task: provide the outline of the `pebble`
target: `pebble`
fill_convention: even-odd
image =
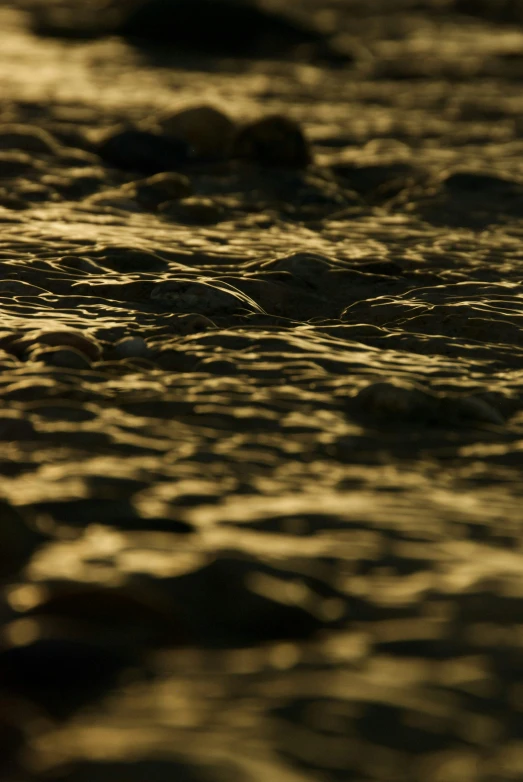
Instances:
[[[135,198],[142,207],[155,209],[163,202],[186,198],[192,194],[192,189],[190,181],[186,176],[173,172],[161,172],[145,179],[130,183],[123,187],[122,191]]]
[[[30,359],[33,361],[41,361],[48,365],[58,367],[70,369],[87,369],[91,367],[91,363],[88,357],[81,351],[72,347],[48,347],[46,348],[38,348],[30,352]]]
[[[104,162],[114,167],[132,171],[137,171],[147,174],[154,174],[169,171],[175,171],[188,162],[190,155],[190,148],[186,143],[147,131],[133,130],[124,130],[111,135],[99,144],[97,148],[97,153]]]
[[[195,197],[184,198],[176,201],[170,200],[165,202],[159,206],[158,211],[164,216],[182,223],[193,225],[213,225],[223,220],[225,216],[225,212],[223,208],[208,198],[193,196]]]
[[[291,55],[305,45],[317,44],[325,38],[317,30],[305,26],[285,15],[263,8],[256,4],[238,2],[236,0],[142,0],[116,28],[115,33],[139,41],[169,44],[185,50],[213,56],[268,57]]]
[[[17,509],[11,505],[8,500],[0,498],[0,579],[5,579],[16,575],[31,557],[33,553],[46,539],[37,529],[29,525]]]
[[[212,161],[226,159],[230,152],[235,131],[235,124],[226,114],[211,106],[203,105],[188,108],[166,115],[160,119],[159,123],[163,131],[167,135],[185,143],[191,148],[193,157],[198,160],[208,160]]]
[[[172,280],[159,283],[151,292],[151,299],[156,302],[182,312],[194,312],[204,314],[230,313],[254,308],[260,312],[260,307],[247,297],[235,292],[230,292],[210,283],[206,283],[198,281],[181,280],[177,281]]]
[[[54,331],[38,330],[29,332],[10,347],[19,357],[23,357],[25,353],[29,353],[37,345],[43,345],[62,348],[66,347],[74,349],[91,361],[95,361],[100,358],[102,351],[101,345],[94,337],[85,335],[79,331],[71,329],[55,330]]]
[[[311,287],[318,287],[321,278],[333,268],[334,262],[327,257],[317,253],[299,252],[286,255],[264,264],[263,268],[272,271],[286,272],[296,279],[304,282]]]
[[[262,165],[293,168],[304,168],[312,162],[312,155],[310,147],[299,124],[292,119],[279,115],[273,115],[251,122],[240,129],[234,140],[231,154],[234,158]]]
[[[375,382],[365,387],[349,400],[349,412],[371,417],[374,421],[391,425],[410,423],[424,425],[452,426],[479,423],[503,424],[504,420],[499,411],[485,401],[475,397],[467,396],[460,397],[435,393],[414,385],[409,386],[393,382]]]
[[[145,340],[141,337],[135,337],[137,336],[123,338],[114,345],[114,356],[118,358],[145,358],[149,357],[151,352]]]

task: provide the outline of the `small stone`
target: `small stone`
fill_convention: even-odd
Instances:
[[[16,124],[4,124],[0,126],[0,149],[5,150],[19,150],[24,152],[40,154],[55,154],[59,151],[60,146],[56,140],[46,130],[28,125]]]
[[[213,225],[224,219],[224,210],[210,199],[202,197],[191,197],[181,199],[177,201],[167,201],[159,206],[159,211],[163,215],[178,222],[193,225]]]
[[[295,121],[280,115],[272,115],[245,125],[238,133],[234,140],[232,151],[232,156],[239,159],[262,165],[293,168],[300,168],[305,167],[312,162],[312,154],[308,143],[299,125]]]
[[[155,209],[164,202],[185,198],[192,194],[192,188],[189,179],[184,175],[172,172],[162,172],[145,179],[134,182],[124,186],[121,190],[137,200],[141,207]]]
[[[169,136],[184,142],[191,147],[193,158],[213,161],[224,159],[229,155],[235,130],[235,124],[227,115],[211,106],[204,105],[184,109],[161,118],[159,123],[164,133]]]
[[[91,363],[86,355],[78,349],[70,347],[48,347],[46,348],[38,348],[30,353],[30,358],[34,361],[41,361],[48,365],[58,367],[70,369],[90,369]]]
[[[189,161],[190,149],[186,143],[164,136],[146,131],[134,130],[125,130],[111,135],[98,145],[97,152],[104,162],[114,167],[132,171],[139,171],[149,175],[167,171],[175,171]]]
[[[483,400],[476,397],[451,395],[432,392],[413,384],[406,385],[395,382],[378,382],[367,385],[347,401],[349,412],[357,416],[361,415],[375,422],[389,426],[400,425],[407,423],[425,426],[437,425],[442,427],[469,426],[488,423],[500,425],[504,423],[503,417],[494,407]]]
[[[251,299],[237,290],[227,290],[212,282],[207,282],[187,280],[171,280],[159,283],[151,292],[151,299],[159,304],[179,312],[191,312],[205,314],[221,314],[232,313],[244,310],[251,310],[262,311],[260,307]]]
[[[17,355],[23,355],[23,353],[31,350],[36,345],[46,345],[52,347],[70,347],[78,351],[92,361],[98,360],[101,356],[102,350],[100,343],[93,336],[87,336],[76,330],[70,329],[62,329],[64,330],[47,331],[43,330],[30,332],[25,335],[12,347],[17,350]]]
[[[117,342],[114,347],[114,355],[118,358],[147,358],[150,354],[150,350],[145,340],[141,337],[127,337]]]
[[[161,44],[168,45],[187,51],[209,56],[262,58],[301,57],[310,60],[315,54],[322,55],[329,42],[320,30],[305,25],[289,15],[265,8],[260,4],[233,0],[141,0],[131,6],[131,10],[113,31],[128,38],[138,45]]]

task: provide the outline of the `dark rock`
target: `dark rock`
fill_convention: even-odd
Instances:
[[[329,47],[328,42],[322,32],[284,15],[264,9],[253,3],[234,0],[142,0],[114,29],[115,33],[138,42],[166,44],[187,51],[219,56],[272,58],[297,54],[307,59],[316,56],[327,59],[336,59],[337,52]],[[345,59],[351,58],[345,53]]]
[[[295,121],[283,116],[275,115],[266,117],[245,125],[238,133],[233,143],[232,156],[239,159],[263,165],[296,168],[302,168],[312,162],[312,154],[307,141],[299,125]]]
[[[104,162],[114,167],[149,174],[155,174],[168,171],[175,171],[188,162],[190,155],[190,147],[184,142],[146,131],[134,130],[124,130],[110,136],[100,143],[97,149],[97,153]]]
[[[197,197],[192,197],[174,201],[169,200],[159,206],[159,211],[165,216],[171,219],[190,225],[212,225],[224,219],[224,212],[219,205],[215,203],[209,198]]]
[[[208,161],[219,161],[228,157],[235,130],[235,124],[227,115],[211,106],[204,105],[189,107],[163,116],[159,122],[163,133],[186,143],[191,147],[197,160]]]
[[[155,209],[163,202],[185,198],[191,195],[192,191],[191,185],[189,179],[181,174],[170,172],[165,172],[156,174],[146,179],[131,183],[123,188],[127,192],[138,201],[141,206],[147,209]]]

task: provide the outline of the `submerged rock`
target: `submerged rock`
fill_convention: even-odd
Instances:
[[[308,143],[300,126],[293,120],[280,115],[273,115],[257,120],[246,125],[239,131],[233,143],[232,156],[239,159],[263,165],[296,168],[303,168],[312,162],[312,154]]]
[[[213,225],[219,222],[225,218],[225,213],[223,209],[210,198],[200,197],[192,197],[174,201],[169,200],[159,206],[159,210],[164,216],[182,223],[190,225]]]
[[[122,188],[123,192],[136,199],[143,208],[154,209],[164,202],[187,197],[191,195],[192,191],[191,185],[189,179],[181,174],[173,172],[162,172],[154,175],[145,179],[130,183]]]
[[[69,38],[88,38],[119,34],[140,47],[159,44],[186,52],[215,56],[271,58],[284,57],[296,57],[307,60],[316,59],[331,64],[352,62],[352,53],[336,46],[322,31],[287,14],[269,10],[253,0],[128,0],[120,3],[114,0],[104,3],[103,11],[94,3],[85,2],[68,5],[60,3],[38,3],[32,8],[31,25],[36,34]]]
[[[169,136],[190,145],[195,159],[212,161],[225,159],[230,151],[235,130],[235,124],[227,115],[211,106],[204,105],[191,107],[166,115],[160,119],[159,123],[164,133]]]
[[[329,46],[329,42],[322,32],[286,15],[266,9],[253,2],[242,2],[238,0],[142,0],[114,29],[114,33],[139,41],[171,45],[183,50],[219,56],[272,58],[293,55],[301,55],[306,59],[313,57],[329,59],[344,58]],[[345,59],[351,59],[346,52]]]
[[[121,131],[109,136],[98,145],[97,152],[100,158],[106,163],[114,167],[132,171],[137,171],[147,174],[154,174],[169,171],[175,171],[189,161],[190,155],[190,148],[185,142],[150,132],[130,129]]]
[[[447,395],[426,390],[413,384],[405,385],[393,382],[378,382],[369,384],[348,400],[349,414],[389,426],[411,424],[426,426],[472,426],[486,424],[502,425],[505,421],[498,410],[480,398],[468,396]]]

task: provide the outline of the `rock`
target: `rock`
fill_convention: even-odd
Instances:
[[[45,348],[38,348],[30,353],[30,358],[34,361],[41,361],[48,365],[70,369],[88,369],[91,365],[89,358],[81,351],[75,348],[69,347],[49,347]]]
[[[118,358],[145,358],[149,357],[151,352],[145,340],[141,337],[135,336],[137,337],[127,337],[120,340],[114,345],[114,355]]]
[[[192,312],[207,315],[232,313],[249,310],[263,311],[256,303],[246,295],[235,289],[228,290],[227,286],[214,281],[186,280],[167,280],[158,284],[151,292],[151,299],[159,304],[180,312]]]
[[[29,525],[17,509],[10,504],[8,500],[0,498],[0,579],[5,579],[16,575],[31,557],[33,552],[48,539],[35,528]]]
[[[358,417],[362,416],[372,422],[389,426],[411,424],[426,426],[436,425],[441,427],[470,426],[487,423],[500,425],[504,423],[504,419],[496,409],[485,401],[475,397],[445,395],[426,390],[416,385],[406,385],[393,382],[376,382],[368,385],[348,400],[348,412]]]
[[[101,159],[106,163],[114,167],[132,171],[137,171],[147,174],[154,174],[169,171],[175,171],[187,163],[190,157],[190,147],[184,142],[146,131],[134,130],[123,130],[109,136],[99,144],[96,151]]]
[[[122,191],[135,198],[142,207],[151,209],[155,209],[162,203],[168,201],[169,202],[188,197],[192,194],[192,188],[189,179],[184,175],[172,172],[163,172],[144,179],[123,186]]]
[[[246,3],[232,0],[143,0],[115,27],[114,32],[139,44],[158,43],[172,46],[187,51],[214,56],[267,58],[297,55],[309,60],[310,56],[328,54],[329,47],[324,35],[313,27],[309,27],[288,16],[263,8],[253,2]]]
[[[235,158],[263,165],[294,168],[303,168],[312,162],[312,154],[307,141],[300,127],[295,121],[280,115],[272,115],[247,124],[239,131],[234,140],[231,154]]]
[[[160,119],[159,124],[165,134],[189,145],[196,159],[214,161],[227,158],[230,151],[235,130],[235,124],[227,115],[211,106],[204,105],[187,108],[167,115]]]
[[[12,349],[16,355],[22,357],[34,350],[35,346],[68,347],[78,351],[85,356],[91,361],[95,361],[99,359],[102,352],[102,348],[99,342],[92,335],[87,336],[79,331],[71,329],[53,330],[55,331],[37,330],[29,332],[12,345]]]
[[[160,205],[158,211],[164,216],[182,223],[193,225],[213,225],[224,219],[225,213],[223,209],[210,198],[200,197],[191,197],[173,201],[167,201]]]

